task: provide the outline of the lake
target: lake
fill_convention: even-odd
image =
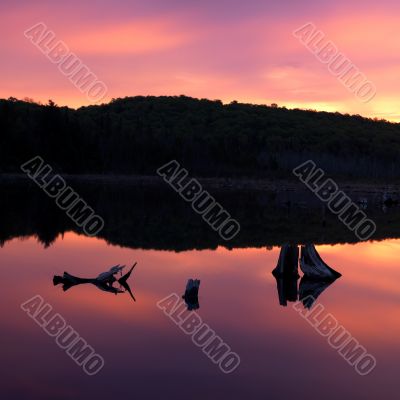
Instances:
[[[400,386],[397,379],[400,329],[399,305],[400,300],[398,255],[400,251],[400,235],[397,231],[399,213],[397,208],[384,209],[371,202],[365,212],[376,218],[378,229],[373,241],[361,242],[315,200],[297,191],[222,192],[215,196],[241,222],[242,231],[236,241],[226,243],[173,192],[155,187],[151,188],[104,185],[82,189],[84,198],[105,220],[105,229],[96,237],[87,237],[35,187],[24,184],[2,185],[0,243],[0,264],[3,274],[0,293],[2,320],[2,397],[8,399],[40,398],[45,399],[103,399],[120,396],[144,399],[244,399],[320,398],[329,399],[397,399]],[[339,279],[315,289],[317,300],[376,360],[376,367],[366,375],[360,375],[304,317],[305,309],[302,304],[288,299],[286,306],[282,306],[282,287],[272,273],[278,262],[280,252],[284,243],[313,244],[324,262],[342,275]],[[183,296],[187,282],[191,278],[201,280],[196,308],[179,313],[182,320],[196,313],[240,358],[240,363],[233,372],[226,374],[192,340],[157,304],[172,294]],[[20,306],[38,296],[56,312],[104,359],[104,366],[97,374],[89,376]],[[65,271],[77,277],[92,278],[118,264],[129,266],[137,262],[128,282],[135,301],[127,292],[114,294],[89,283],[63,288],[53,282],[54,276],[62,276]],[[295,297],[302,281],[301,277],[291,282]]]

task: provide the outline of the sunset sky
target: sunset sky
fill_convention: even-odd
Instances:
[[[143,0],[83,1],[71,0],[66,2],[17,0],[0,2],[1,61],[0,66],[0,98],[29,97],[45,103],[51,97],[57,104],[75,107],[92,104],[24,35],[24,31],[41,21],[80,58],[108,87],[106,102],[115,97],[142,95],[186,95],[196,97],[265,104],[277,103],[281,106],[345,112],[400,122],[398,106],[400,55],[400,26],[398,18],[400,7],[399,0],[355,0],[350,2],[343,0],[246,0]],[[378,88],[374,100],[364,104],[329,72],[327,66],[318,61],[293,35],[293,31],[309,22],[314,23],[367,77]]]

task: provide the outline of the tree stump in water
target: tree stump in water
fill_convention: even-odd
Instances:
[[[280,305],[287,306],[287,302],[293,302],[297,300],[297,281],[299,277],[298,270],[298,264],[299,250],[297,245],[285,244],[281,249],[277,265],[275,269],[272,272],[277,281],[277,287]]]
[[[200,284],[200,280],[196,279],[195,280],[191,279],[189,279],[187,283],[185,293],[182,297],[185,301],[188,310],[194,310],[199,308],[198,293]]]
[[[299,277],[298,271],[298,267],[299,249],[297,245],[287,244],[282,246],[278,261],[276,268],[271,272],[275,276],[292,276]]]
[[[326,280],[335,280],[341,276],[341,274],[330,267],[323,261],[318,253],[315,248],[314,244],[308,244],[301,247],[300,267],[306,277],[313,279]]]

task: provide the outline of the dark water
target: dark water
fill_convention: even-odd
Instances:
[[[400,386],[397,379],[400,335],[400,278],[397,209],[382,210],[377,204],[367,209],[377,221],[377,240],[361,243],[317,203],[292,193],[220,193],[217,197],[242,224],[242,231],[236,241],[227,246],[176,194],[162,189],[115,187],[86,188],[83,196],[105,220],[106,226],[98,238],[86,237],[34,187],[2,185],[0,267],[2,271],[0,302],[2,320],[1,339],[1,397],[7,399],[102,399],[118,397],[146,399],[304,399],[313,398],[336,399],[397,399]],[[271,273],[277,263],[281,246],[285,243],[315,243],[322,260],[343,275],[321,293],[317,300],[377,359],[376,369],[361,377],[293,307],[290,301],[285,308],[279,304],[277,282]],[[201,279],[198,314],[240,357],[241,363],[233,373],[225,374],[156,306],[157,302],[172,293],[183,295],[188,278]],[[38,294],[77,331],[106,361],[98,375],[89,376],[20,308],[20,304]],[[116,264],[130,265],[135,261],[139,262],[128,280],[136,302],[126,293],[114,295],[89,284],[75,286],[64,292],[60,285],[53,286],[53,277],[66,271],[75,276],[94,277]]]

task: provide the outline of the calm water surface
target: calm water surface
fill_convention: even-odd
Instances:
[[[279,305],[276,281],[271,272],[276,265],[280,248],[250,248],[228,250],[219,246],[216,250],[186,251],[182,252],[132,249],[109,245],[102,239],[85,237],[69,231],[46,249],[33,237],[9,240],[0,250],[0,267],[2,272],[0,303],[2,319],[1,340],[1,398],[9,399],[105,399],[118,397],[145,399],[305,399],[312,398],[335,399],[397,399],[400,388],[398,362],[400,354],[400,268],[399,263],[400,239],[347,245],[319,245],[317,249],[324,261],[343,275],[322,293],[317,300],[377,358],[377,368],[368,376],[359,376],[291,306],[283,307]],[[198,314],[241,356],[241,364],[233,374],[225,375],[156,306],[157,301],[172,293],[183,294],[188,278],[201,279]],[[77,330],[105,359],[105,366],[99,374],[88,377],[20,308],[20,304],[38,293]],[[53,277],[67,271],[73,275],[94,277],[117,263],[129,265],[134,261],[139,262],[130,279],[131,288],[137,301],[133,301],[127,294],[116,295],[101,291],[92,285],[79,285],[63,293],[62,287],[53,285]]]

